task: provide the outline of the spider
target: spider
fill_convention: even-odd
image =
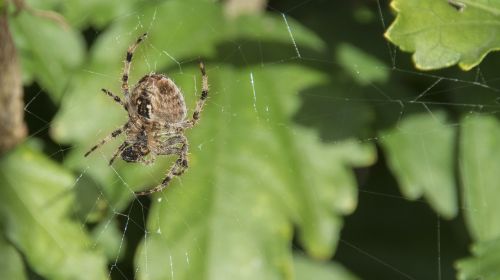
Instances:
[[[191,118],[186,120],[187,111],[183,95],[179,89],[171,79],[162,74],[151,74],[143,76],[130,92],[128,82],[129,73],[133,54],[138,45],[146,38],[148,33],[144,33],[128,48],[125,59],[121,86],[124,96],[124,100],[105,88],[101,91],[110,97],[127,111],[129,119],[124,125],[114,131],[91,148],[84,156],[86,157],[95,150],[124,132],[126,136],[125,140],[117,149],[109,161],[110,166],[119,154],[125,162],[151,164],[155,161],[156,156],[167,155],[177,155],[178,158],[168,171],[161,184],[151,189],[134,194],[139,195],[149,195],[163,190],[175,176],[181,176],[188,167],[188,142],[183,133],[185,129],[191,128],[197,124],[209,92],[208,81],[203,61],[199,63],[202,79],[202,92]]]

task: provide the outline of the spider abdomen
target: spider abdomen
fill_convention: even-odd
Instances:
[[[179,123],[185,119],[187,112],[185,102],[182,94],[180,90],[169,77],[159,74],[151,74],[143,77],[134,88],[131,94],[129,101],[137,114],[141,117],[149,121],[164,123]]]

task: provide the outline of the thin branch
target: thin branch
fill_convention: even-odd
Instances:
[[[9,30],[7,14],[6,8],[0,11],[0,45],[0,137],[0,155],[11,149],[23,140],[27,133],[27,129],[24,120],[24,113],[23,90],[21,76],[21,72],[13,39]]]

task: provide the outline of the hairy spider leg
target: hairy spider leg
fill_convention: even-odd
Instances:
[[[120,145],[115,152],[111,158],[109,162],[109,166],[111,166],[116,158],[129,144],[129,143],[125,141],[125,142]]]
[[[177,155],[181,155],[185,152],[187,155],[187,150],[183,150],[185,149],[184,144],[187,143],[187,139],[184,136],[180,135],[174,135],[174,136],[168,139],[164,144],[156,153],[158,155],[171,155],[175,154]],[[180,147],[176,147],[174,146],[179,144],[183,145]]]
[[[139,161],[138,162],[143,164],[145,165],[149,165],[155,162],[156,157],[153,154],[152,157],[150,159],[146,159],[143,157],[139,158]]]
[[[195,109],[192,116],[192,119],[187,122],[188,126],[188,127],[192,127],[198,123],[200,116],[202,110],[205,104],[205,102],[208,96],[209,92],[208,78],[206,72],[205,65],[201,60],[199,66],[201,72],[202,78],[202,92],[198,101],[197,101]]]
[[[95,150],[111,140],[115,138],[119,135],[125,130],[128,125],[128,123],[127,123],[121,127],[117,129],[107,136],[97,144],[90,149],[87,153],[85,153],[84,157],[86,157]]]
[[[124,64],[124,69],[122,77],[122,89],[124,96],[128,96],[129,92],[129,88],[128,81],[130,68],[133,55],[134,52],[138,45],[144,40],[148,33],[144,33],[137,39],[135,43],[130,46],[127,51]]]
[[[183,140],[181,136],[175,136],[173,137],[168,139],[166,143],[165,142],[165,147],[160,151],[157,152],[159,153],[152,153],[153,157],[152,158],[147,160],[143,158],[139,159],[138,163],[139,162],[142,163],[146,165],[152,164],[154,162],[156,157],[153,155],[166,155],[179,154],[182,152],[182,148],[176,147],[171,147],[174,145],[180,143],[182,143]],[[120,145],[116,150],[109,162],[110,167],[111,166],[117,157],[126,147],[130,145],[130,143],[126,141]]]
[[[188,154],[188,145],[187,140],[183,135],[178,138],[180,139],[179,143],[182,143],[182,147],[180,149],[179,153],[179,157],[173,165],[172,165],[162,183],[154,188],[149,190],[139,192],[135,192],[136,196],[150,195],[156,192],[159,192],[166,188],[171,180],[176,176],[182,175],[188,167],[187,152]]]
[[[102,90],[101,88],[102,92],[103,92],[113,99],[114,101],[118,103],[122,106],[123,106],[124,109],[128,111],[127,107],[126,106],[120,98],[121,97],[119,97],[111,92],[111,91],[108,90],[103,88]]]

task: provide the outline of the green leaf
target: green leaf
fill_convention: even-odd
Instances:
[[[488,242],[481,242],[473,247],[472,252],[474,257],[461,260],[456,263],[456,267],[458,271],[457,278],[460,280],[474,280],[478,279],[485,280],[496,280],[500,274],[500,266],[498,265],[500,262],[500,239],[496,239]]]
[[[31,267],[39,274],[50,279],[107,279],[105,258],[99,253],[90,249],[91,241],[78,222],[70,220],[69,216],[74,198],[71,195],[71,188],[75,181],[74,177],[65,170],[39,153],[27,147],[21,147],[0,159],[0,222],[8,240],[23,253]]]
[[[437,111],[432,114],[417,114],[404,118],[397,127],[383,133],[380,138],[382,145],[386,152],[389,167],[395,174],[404,195],[410,199],[417,199],[424,195],[434,209],[444,217],[451,218],[457,214],[457,197],[454,179],[454,142],[455,128],[446,122],[445,113]]]
[[[135,55],[131,82],[140,78],[146,73],[164,70],[168,67],[182,73],[182,62],[186,60],[196,61],[201,57],[213,54],[217,43],[226,32],[226,25],[224,24],[222,11],[218,5],[214,5],[208,1],[191,0],[144,3],[136,12],[140,12],[142,18],[148,19],[141,27],[137,26],[137,16],[130,16],[118,19],[108,30],[98,37],[90,56],[90,69],[106,73],[106,82],[113,81],[109,76],[118,77],[115,81],[119,81],[127,48],[141,35],[147,31],[149,35]],[[211,25],[211,31],[202,28],[208,21]],[[118,87],[121,83],[115,83]]]
[[[472,249],[472,257],[457,262],[458,278],[462,280],[469,279],[497,279],[500,272],[499,266],[500,260],[500,222],[497,214],[500,210],[498,199],[500,192],[498,185],[500,178],[499,170],[500,166],[498,159],[500,155],[500,124],[496,117],[476,114],[463,119],[461,124],[462,130],[460,148],[460,172],[462,184],[464,214],[469,232],[474,240],[474,245]]]
[[[52,129],[53,136],[60,142],[66,143],[87,141],[89,145],[97,139],[95,134],[99,131],[109,132],[126,121],[126,113],[110,99],[102,94],[100,88],[106,88],[121,96],[120,80],[123,67],[123,60],[128,47],[136,40],[139,35],[148,30],[149,36],[139,47],[135,54],[132,64],[130,83],[133,84],[145,74],[154,71],[159,72],[163,69],[176,65],[174,58],[192,57],[213,51],[213,46],[221,34],[213,32],[203,33],[199,27],[209,21],[215,29],[222,25],[222,12],[210,3],[201,4],[196,1],[198,9],[193,9],[193,0],[189,1],[170,1],[157,5],[145,5],[139,11],[145,18],[154,19],[149,28],[130,34],[136,21],[135,17],[127,17],[117,21],[105,32],[98,38],[90,54],[90,61],[85,72],[80,72],[68,90],[68,96],[54,122]],[[82,119],[81,115],[92,114],[93,119]],[[166,34],[163,29],[167,25],[173,32]],[[76,131],[72,128],[76,125],[80,128]],[[184,32],[175,32],[181,27]],[[161,17],[154,17],[155,14],[161,14]],[[189,17],[190,21],[185,21],[185,17]],[[191,37],[197,38],[195,43]],[[110,109],[102,111],[102,107]],[[154,61],[155,69],[151,68]],[[178,67],[173,69],[178,72]]]
[[[226,23],[219,5],[203,1],[169,1],[161,4],[144,4],[137,12],[150,22],[142,22],[146,30],[137,30],[137,17],[117,19],[97,40],[92,49],[86,71],[75,79],[52,126],[52,134],[59,142],[74,143],[74,148],[65,159],[65,164],[83,171],[102,186],[105,200],[113,211],[121,211],[134,197],[131,191],[153,186],[160,183],[175,157],[165,157],[149,167],[117,161],[114,167],[107,167],[108,159],[124,137],[102,147],[86,159],[82,155],[97,141],[126,121],[126,112],[98,90],[103,86],[120,95],[120,79],[123,58],[127,48],[141,32],[148,31],[149,36],[135,52],[131,82],[136,81],[142,74],[154,71],[167,73],[183,91],[190,112],[198,98],[200,74],[194,63],[179,63],[183,61],[196,61],[200,55],[205,55],[211,91],[200,125],[187,133],[190,144],[190,169],[165,191],[157,195],[149,214],[147,236],[136,254],[139,278],[166,279],[173,274],[176,279],[223,278],[291,278],[294,271],[290,247],[293,226],[299,229],[299,239],[309,254],[322,259],[330,258],[335,250],[343,215],[354,212],[357,202],[356,182],[351,167],[369,165],[376,159],[373,145],[362,145],[352,138],[326,145],[311,131],[293,124],[290,119],[299,106],[298,91],[326,81],[328,77],[310,69],[282,63],[259,67],[265,60],[259,60],[256,68],[249,62],[234,68],[223,46],[234,41],[270,43],[290,47],[287,54],[275,47],[278,59],[294,57],[295,51],[287,29],[291,27],[298,49],[322,50],[324,44],[311,32],[288,19],[288,27],[281,16],[245,18]]]
[[[27,278],[24,268],[22,257],[12,244],[9,244],[7,240],[6,241],[2,235],[0,235],[0,279],[17,279],[22,280]]]
[[[38,17],[26,12],[22,12],[11,20],[13,31],[13,35],[21,60],[23,67],[24,76],[29,78],[34,77],[39,84],[49,95],[54,101],[59,102],[76,68],[81,65],[84,57],[84,44],[82,36],[75,29],[66,29],[57,22],[42,17]],[[36,32],[32,32],[34,27],[36,27]],[[29,79],[24,82],[31,82]]]
[[[353,275],[349,272],[341,265],[337,263],[332,262],[328,262],[323,263],[314,261],[302,256],[296,254],[293,259],[294,261],[294,268],[296,276],[295,279],[300,280],[307,280],[311,279],[318,280],[354,280],[359,279]]]
[[[62,5],[62,13],[71,25],[83,29],[90,25],[97,28],[102,29],[112,21],[120,17],[128,16],[134,13],[134,1],[130,0],[109,0],[105,1],[97,0],[73,0],[71,1],[61,1],[60,5]],[[85,15],[82,15],[82,11],[85,11]]]
[[[270,14],[265,16],[242,16],[227,22],[229,35],[233,40],[240,39],[250,40],[259,42],[260,44],[269,42],[282,43],[285,47],[279,49],[283,57],[287,59],[297,55],[297,50],[299,51],[306,49],[310,49],[319,52],[323,51],[326,46],[325,42],[316,34],[299,23],[291,17],[283,17],[283,15],[274,15]],[[264,59],[264,53],[270,50],[262,49],[262,44],[255,56]],[[291,32],[293,35],[293,40],[290,36]],[[248,51],[244,46],[240,46]],[[260,61],[262,64],[264,61]]]
[[[272,39],[271,32],[278,34],[287,33],[286,26],[281,17],[245,17],[233,23],[225,21],[220,7],[209,2],[196,0],[145,4],[137,12],[152,21],[147,23],[148,29],[137,31],[137,35],[129,32],[137,22],[136,17],[127,17],[116,20],[96,41],[90,52],[89,64],[72,80],[60,110],[56,116],[51,127],[51,135],[60,143],[77,143],[65,160],[65,164],[76,169],[85,170],[103,187],[107,199],[115,209],[121,209],[127,205],[132,197],[132,190],[157,183],[168,167],[170,161],[159,161],[152,167],[143,168],[117,162],[117,170],[108,167],[107,162],[121,140],[117,140],[102,147],[86,160],[81,157],[92,145],[127,121],[126,112],[109,98],[100,92],[100,88],[106,88],[121,96],[120,79],[122,72],[124,56],[129,45],[144,31],[148,31],[148,37],[139,47],[134,56],[130,80],[131,85],[145,73],[156,72],[164,72],[176,82],[184,92],[188,104],[194,104],[199,84],[194,84],[194,79],[199,77],[199,70],[188,67],[194,63],[179,65],[173,60],[181,61],[204,55],[209,55],[215,52],[215,46],[226,37],[233,41],[238,37],[236,30],[243,29],[240,33],[251,38],[259,38]],[[290,23],[297,43],[315,49],[321,49],[321,41],[306,29]],[[276,36],[276,41],[290,46],[290,36]],[[199,27],[207,24],[215,30],[207,32]],[[164,33],[165,25],[173,32]],[[244,23],[252,23],[251,34],[249,26]],[[206,62],[209,68],[216,67]],[[81,118],[88,115],[93,118]]]
[[[353,45],[345,43],[339,45],[336,54],[337,59],[343,68],[361,85],[367,85],[376,82],[382,83],[387,81],[389,78],[389,69],[383,62],[359,49]]]
[[[225,66],[209,72],[212,94],[203,113],[200,125],[191,131],[189,139],[192,147],[190,169],[166,191],[157,196],[148,220],[149,238],[137,252],[140,279],[164,279],[174,273],[176,279],[289,279],[292,274],[292,257],[289,251],[293,224],[298,227],[301,242],[309,253],[317,258],[327,259],[333,254],[341,226],[341,215],[352,212],[356,205],[357,190],[350,166],[364,166],[374,161],[374,147],[348,140],[335,144],[322,144],[315,134],[308,130],[290,124],[289,119],[298,106],[298,98],[293,94],[308,85],[324,81],[324,76],[307,68],[289,65],[261,68],[237,69]]]
[[[500,221],[497,214],[500,212],[500,205],[497,200],[500,196],[500,188],[497,186],[500,181],[500,124],[494,116],[473,115],[464,119],[461,125],[463,129],[461,133],[460,156],[460,165],[463,197],[464,213],[470,234],[475,241],[488,241],[500,238]]]
[[[450,66],[458,63],[462,69],[468,70],[479,64],[489,52],[500,48],[500,38],[498,28],[498,21],[500,17],[500,2],[485,0],[453,0],[447,1],[425,0],[393,0],[390,5],[397,13],[396,19],[388,29],[385,36],[404,51],[414,52],[413,59],[417,68],[424,70],[437,69]]]
[[[176,58],[180,60],[214,52],[214,47],[224,31],[222,11],[217,6],[205,1],[191,0],[187,1],[176,1],[145,3],[135,12],[152,21],[145,24],[148,28],[131,33],[137,23],[136,16],[117,19],[96,41],[89,55],[89,62],[84,71],[79,72],[68,88],[66,97],[63,101],[62,107],[56,116],[51,129],[52,136],[60,143],[79,143],[66,158],[65,164],[76,169],[84,170],[103,187],[106,200],[117,211],[126,207],[133,197],[133,190],[154,184],[162,177],[170,160],[158,160],[153,167],[144,167],[117,162],[117,171],[106,165],[120,140],[113,141],[97,151],[89,158],[83,158],[83,154],[98,141],[126,122],[127,113],[111,99],[101,93],[101,88],[106,88],[121,96],[120,80],[123,68],[123,60],[128,47],[136,40],[138,35],[147,31],[149,35],[135,52],[130,79],[131,86],[146,73],[159,72],[171,66],[168,76],[176,80],[177,75],[191,78],[185,85],[193,86],[193,78],[199,75],[199,70],[188,74],[175,62]],[[221,32],[206,32],[198,27],[208,23]],[[189,91],[188,102],[195,89]],[[91,114],[92,118],[82,118],[82,116]],[[169,27],[169,32],[165,32],[165,27]]]

